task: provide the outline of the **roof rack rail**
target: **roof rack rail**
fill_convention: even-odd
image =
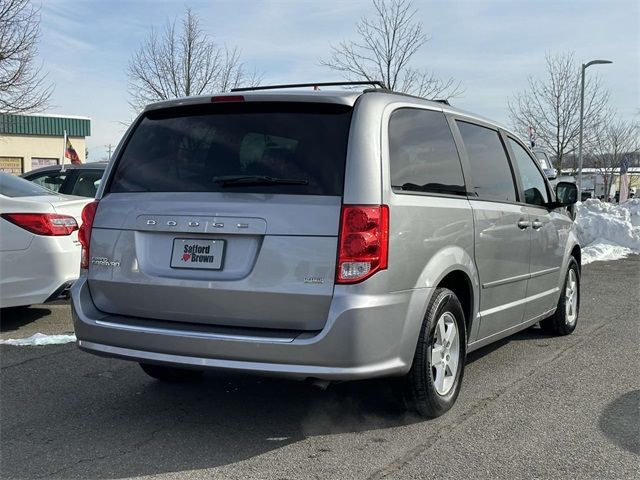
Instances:
[[[411,94],[407,93],[390,90],[382,88],[374,88],[370,89],[366,89],[363,93],[391,93],[395,95],[398,95],[412,98],[445,104],[451,106],[450,102],[446,99],[432,99]]]
[[[383,89],[388,89],[382,81],[373,80],[371,81],[336,82],[303,83],[297,84],[291,84],[273,85],[250,87],[231,88],[231,92],[238,92],[262,90],[270,90],[290,88],[311,87],[341,86],[346,86],[369,85],[376,86]]]

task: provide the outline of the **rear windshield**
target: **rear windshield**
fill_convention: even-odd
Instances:
[[[341,196],[343,188],[347,143],[352,107],[330,104],[263,102],[239,102],[235,103],[180,107],[147,113],[138,124],[120,156],[108,191],[113,193],[124,192],[239,192],[326,195]],[[243,178],[238,181],[227,182],[223,180],[246,176],[255,178]],[[283,180],[278,183],[264,182],[264,178]]]
[[[23,197],[32,196],[53,195],[53,192],[27,180],[2,172],[0,172],[0,194],[9,197]]]

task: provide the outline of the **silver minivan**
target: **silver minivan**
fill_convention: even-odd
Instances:
[[[149,105],[125,134],[109,165],[94,202],[85,207],[79,238],[83,246],[82,275],[72,288],[74,324],[79,347],[87,352],[139,362],[146,373],[160,380],[190,380],[207,369],[224,369],[325,382],[393,376],[407,408],[432,418],[450,409],[460,389],[467,353],[539,322],[545,332],[566,336],[575,329],[579,310],[580,248],[566,207],[577,201],[575,184],[560,182],[553,191],[534,156],[514,133],[487,120],[436,102],[377,88],[360,91],[296,91],[262,87],[254,90],[174,100]]]

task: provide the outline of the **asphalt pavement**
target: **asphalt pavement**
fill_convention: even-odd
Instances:
[[[342,383],[322,392],[306,383],[209,372],[197,383],[168,385],[151,380],[133,363],[96,357],[79,351],[73,344],[38,347],[0,346],[0,474],[2,478],[77,478],[108,479],[138,477],[152,478],[275,479],[405,479],[509,479],[542,478],[565,479],[640,479],[640,256],[621,261],[596,263],[583,267],[581,316],[575,334],[555,339],[533,328],[469,355],[461,394],[453,410],[436,420],[424,420],[400,411],[384,381]],[[37,331],[63,334],[71,329],[69,306],[63,303],[2,311],[0,338],[26,337]]]

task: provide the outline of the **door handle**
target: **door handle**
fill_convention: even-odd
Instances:
[[[543,223],[537,219],[532,222],[532,226],[534,230],[539,230],[543,225]]]
[[[517,222],[517,226],[521,229],[523,230],[528,228],[531,224],[529,221],[522,219],[521,219]]]

